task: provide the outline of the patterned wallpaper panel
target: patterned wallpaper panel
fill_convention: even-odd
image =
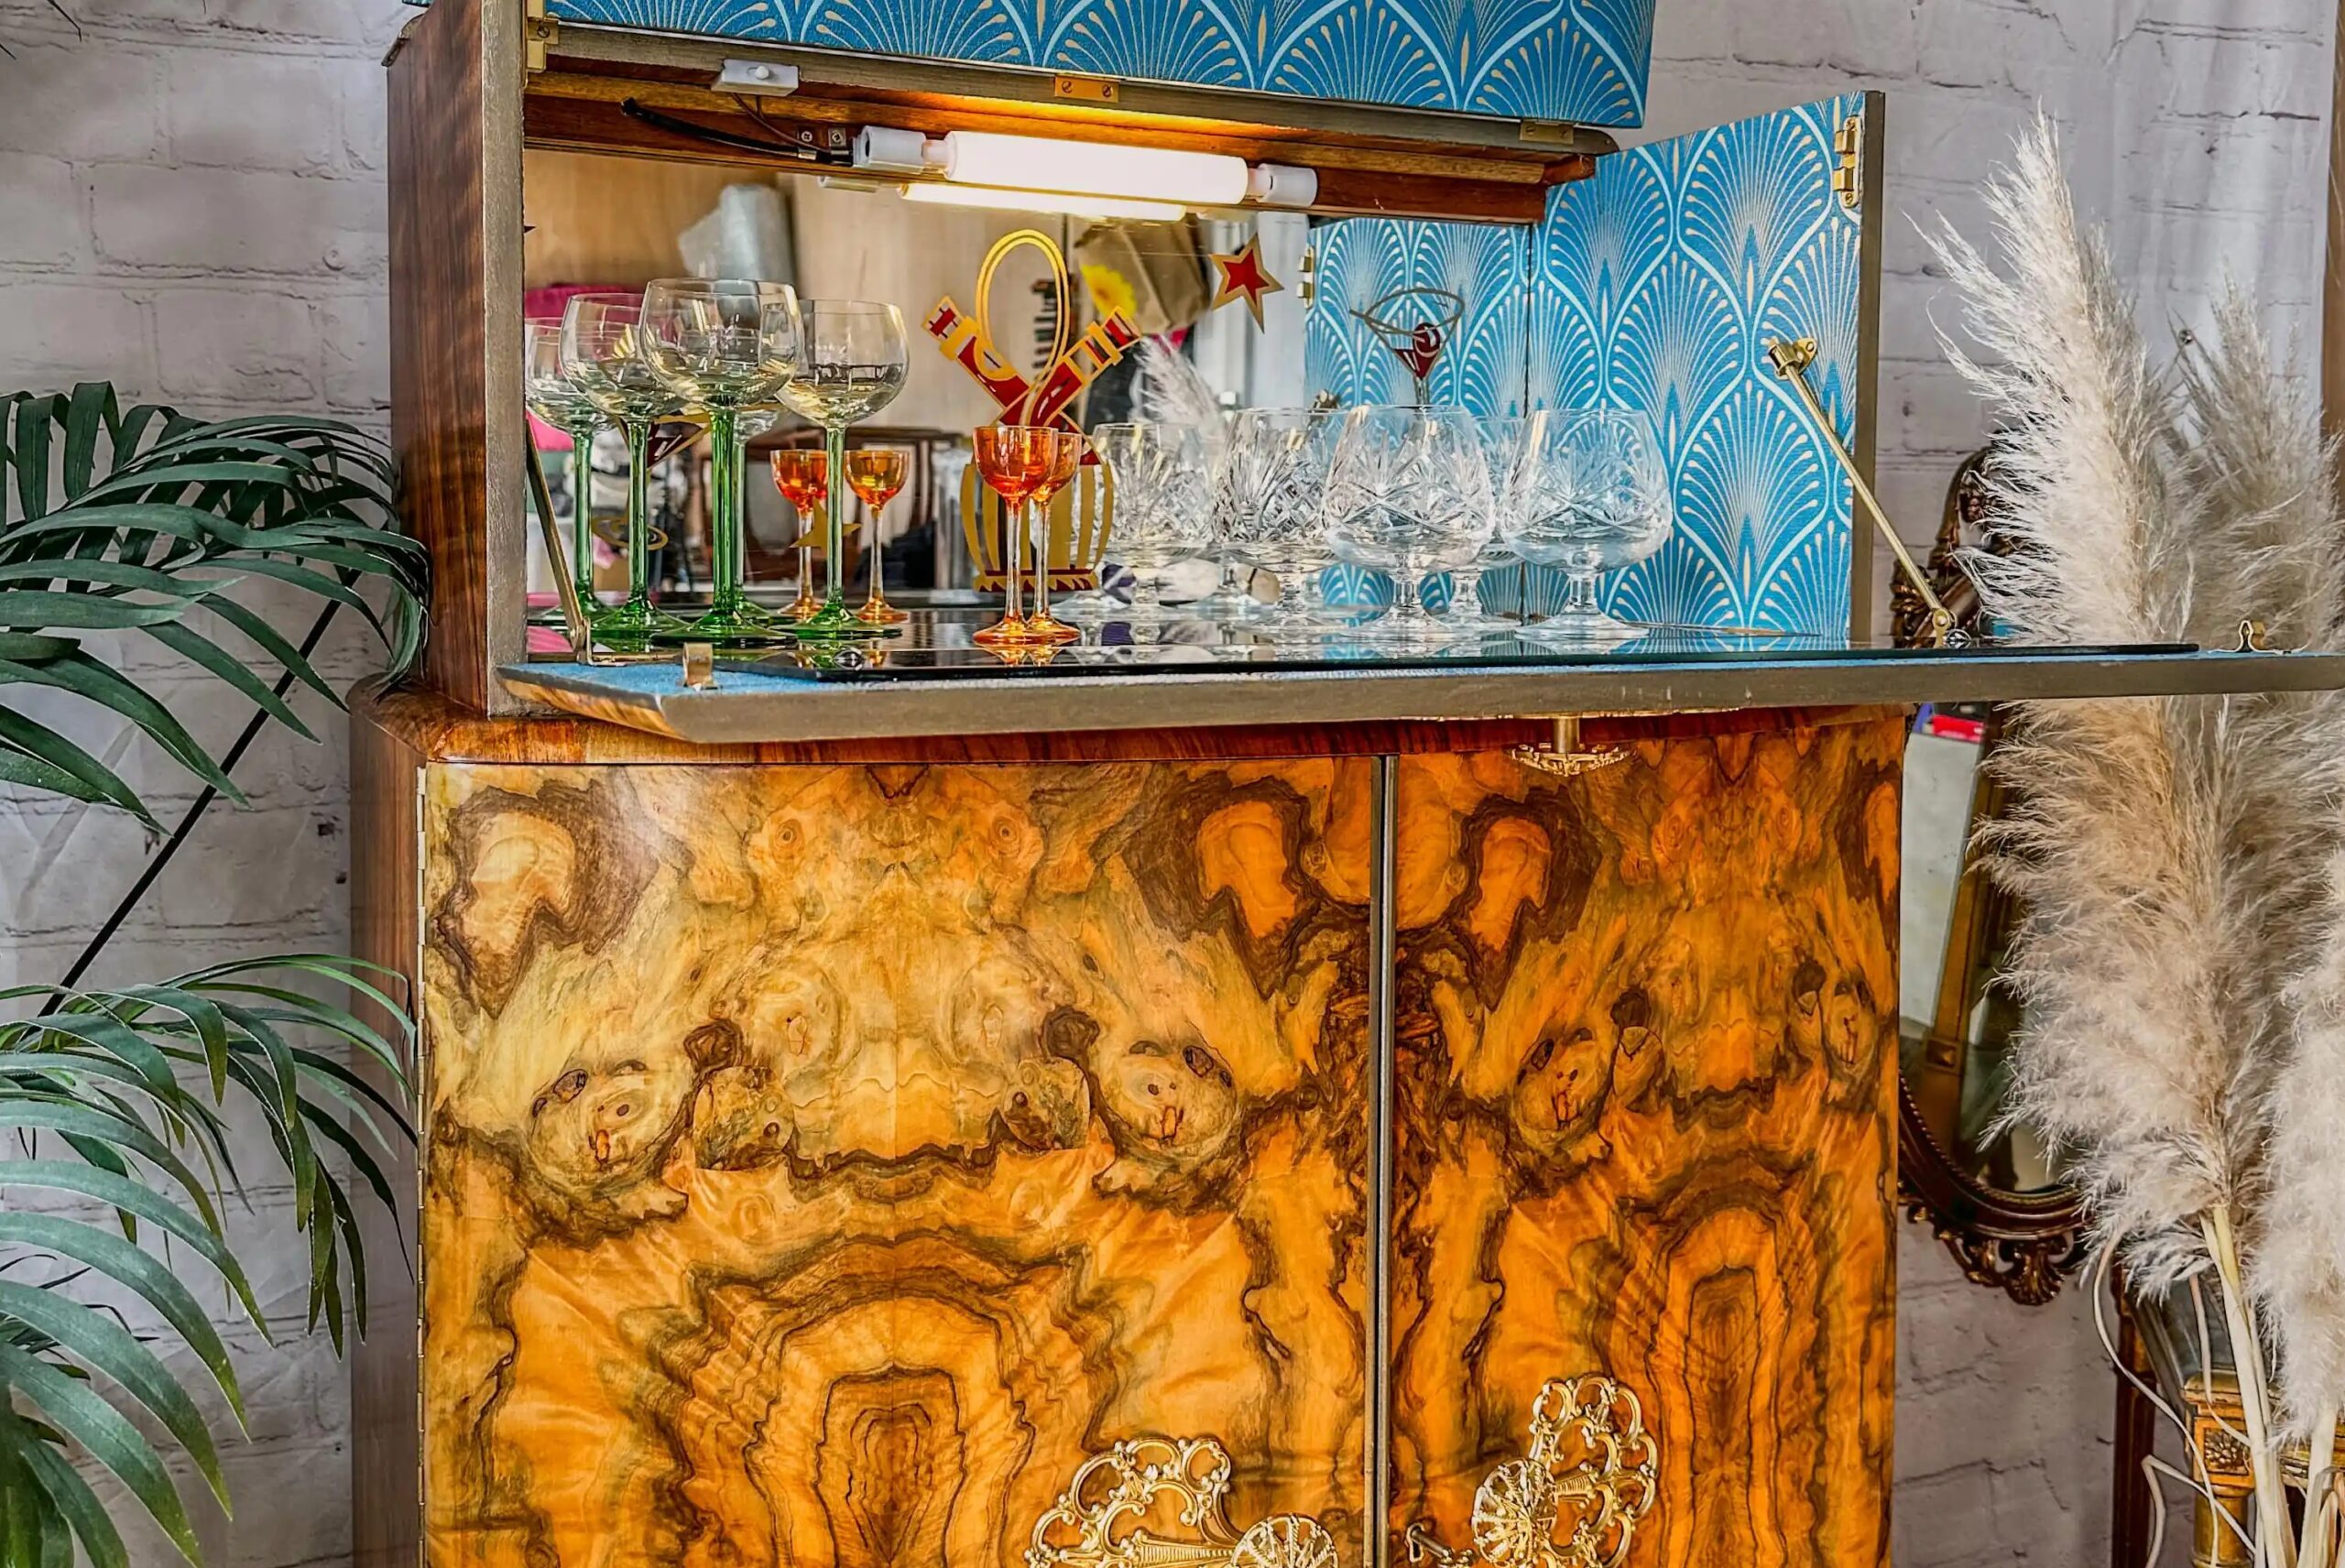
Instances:
[[[1549,407],[1635,407],[1654,416],[1675,494],[1678,524],[1670,543],[1647,563],[1607,579],[1603,595],[1619,615],[1644,621],[1837,633],[1850,626],[1853,499],[1822,438],[1765,356],[1775,338],[1815,336],[1821,353],[1809,376],[1845,439],[1853,445],[1860,328],[1868,303],[1860,259],[1862,214],[1843,208],[1831,189],[1837,127],[1866,108],[1863,94],[1850,94],[1605,157],[1592,179],[1556,188],[1537,230],[1379,219],[1336,220],[1314,230],[1322,279],[1307,324],[1307,383],[1348,403],[1408,401],[1409,373],[1347,311],[1395,287],[1435,282],[1467,295],[1467,326],[1434,376],[1432,397],[1489,413]],[[1526,588],[1534,612],[1554,603],[1561,580],[1534,569]],[[1342,589],[1373,600],[1383,585],[1339,572]]]
[[[1860,256],[1862,214],[1843,208],[1831,188],[1837,127],[1866,108],[1862,94],[1850,94],[1605,157],[1593,179],[1554,189],[1535,244],[1530,311],[1529,397],[1534,406],[1642,408],[1655,419],[1676,495],[1678,526],[1668,546],[1645,564],[1608,580],[1605,593],[1615,612],[1638,620],[1827,632],[1847,630],[1851,612],[1852,495],[1820,433],[1765,358],[1772,340],[1813,335],[1821,354],[1808,374],[1845,440],[1853,442],[1860,327],[1866,303]]]
[[[806,46],[1275,93],[1309,97],[1629,127],[1642,120],[1654,0],[551,0],[556,17]]]

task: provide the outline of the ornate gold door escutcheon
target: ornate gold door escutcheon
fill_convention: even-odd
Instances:
[[[1618,1568],[1627,1556],[1638,1524],[1652,1508],[1657,1493],[1658,1446],[1644,1428],[1641,1403],[1634,1393],[1606,1376],[1590,1374],[1546,1382],[1532,1406],[1528,1455],[1495,1467],[1478,1486],[1472,1509],[1473,1549],[1458,1552],[1441,1544],[1422,1522],[1407,1531],[1408,1560],[1425,1568]]]
[[[1226,1506],[1232,1468],[1228,1454],[1214,1439],[1147,1437],[1125,1440],[1084,1463],[1056,1503],[1037,1520],[1025,1558],[1026,1568],[1337,1568],[1334,1538],[1316,1519],[1302,1515],[1271,1515],[1240,1533],[1227,1518]]]

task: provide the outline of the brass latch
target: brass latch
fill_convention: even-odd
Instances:
[[[1838,164],[1832,175],[1832,187],[1844,209],[1853,211],[1860,207],[1862,191],[1862,172],[1861,166],[1863,123],[1861,114],[1853,114],[1847,117],[1838,128],[1835,138]]]
[[[525,10],[524,35],[526,73],[532,75],[543,73],[548,68],[550,51],[559,41],[559,24],[548,15],[548,0],[524,0]]]
[[[1860,505],[1868,512],[1907,580],[1921,597],[1928,611],[1927,646],[1946,648],[1955,637],[1954,619],[1907,549],[1847,448],[1805,374],[1818,356],[1818,343],[1812,338],[1771,341],[1766,354],[1779,376],[1790,382],[1844,473]]]
[[[1581,718],[1576,714],[1554,717],[1554,736],[1549,744],[1519,746],[1510,749],[1508,756],[1519,765],[1550,775],[1569,779],[1626,760],[1628,750],[1618,746],[1584,748],[1580,735]]]

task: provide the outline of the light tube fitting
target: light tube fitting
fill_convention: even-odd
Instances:
[[[1162,204],[1230,207],[1242,203],[1248,193],[1250,173],[1245,159],[1232,155],[1018,136],[997,133],[954,130],[941,137],[941,170],[946,180],[956,184],[1143,200]],[[927,149],[932,165],[939,164],[937,147]]]
[[[904,185],[900,192],[906,200],[920,203],[962,207],[1020,211],[1097,220],[1120,219],[1137,222],[1172,222],[1182,217],[1186,210],[1181,203],[1092,195],[974,185],[928,182]]]

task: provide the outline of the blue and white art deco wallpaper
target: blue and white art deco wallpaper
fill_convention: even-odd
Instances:
[[[1291,94],[1299,96],[1624,127],[1642,120],[1654,0],[551,0],[557,18],[867,52]]]
[[[1431,397],[1488,414],[1552,407],[1633,407],[1653,416],[1673,484],[1678,517],[1672,540],[1647,563],[1607,580],[1603,594],[1615,612],[1637,620],[1838,634],[1850,626],[1854,500],[1821,435],[1765,356],[1776,338],[1816,337],[1820,353],[1808,376],[1845,440],[1855,446],[1860,341],[1867,303],[1861,256],[1863,213],[1843,207],[1833,190],[1836,132],[1847,118],[1869,112],[1864,95],[1851,94],[1601,158],[1594,177],[1553,190],[1544,221],[1521,245],[1517,230],[1380,219],[1337,219],[1314,230],[1322,278],[1307,327],[1307,384],[1352,403],[1411,400],[1410,375],[1348,311],[1393,288],[1435,281],[1467,296],[1467,326],[1434,376]],[[1528,592],[1535,611],[1560,593],[1560,581],[1534,570]],[[1372,596],[1376,586],[1344,574],[1343,587]],[[1520,343],[1520,368],[1501,362]]]

